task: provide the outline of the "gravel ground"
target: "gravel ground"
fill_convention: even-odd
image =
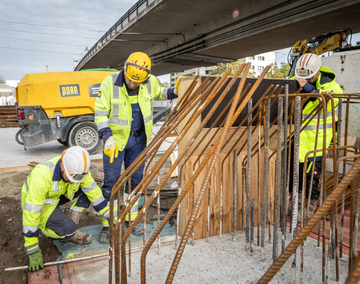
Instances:
[[[236,239],[234,242],[232,233],[222,235],[221,240],[218,236],[210,237],[208,242],[204,239],[196,240],[194,245],[187,245],[174,278],[174,283],[256,283],[268,269],[272,263],[272,245],[267,241],[265,245],[265,262],[261,261],[259,247],[254,246],[252,255],[245,250],[245,234],[239,231],[236,235]],[[159,256],[157,248],[149,251],[146,262],[147,266],[147,283],[165,283],[166,278],[176,252],[173,244],[161,248]],[[322,283],[322,248],[317,248],[317,241],[309,237],[304,246],[304,274],[303,283]],[[275,276],[270,283],[291,283],[294,278],[294,269],[291,268],[292,258],[286,262],[286,263]],[[337,282],[335,278],[335,266],[332,261],[328,267],[328,282],[326,283],[344,283],[347,275],[347,259],[339,261],[340,269],[340,281]],[[128,283],[139,283],[140,277],[139,271],[140,265],[139,266],[140,253],[136,253],[132,255],[132,277],[128,279]],[[300,277],[299,271],[297,271],[296,278]]]

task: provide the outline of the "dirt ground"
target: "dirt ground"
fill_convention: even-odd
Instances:
[[[22,230],[21,190],[22,185],[31,171],[7,172],[0,172],[0,217],[0,226],[1,230],[0,237],[0,284],[17,283],[27,283],[27,269],[5,272],[4,269],[7,268],[28,265],[28,261],[23,249],[24,240],[21,234]],[[40,232],[39,241],[45,262],[56,261],[61,255],[54,244],[50,241]],[[101,224],[101,217],[94,214],[94,210],[91,206],[85,210],[80,220],[78,228],[97,224]],[[102,163],[92,163],[90,170],[93,176],[98,178],[103,179]],[[147,223],[153,224],[154,219],[154,215],[157,215],[157,209],[151,206],[147,212]],[[161,197],[161,207],[171,207],[176,197]],[[169,158],[161,170],[160,175],[162,177],[171,164]],[[171,188],[171,184],[178,180],[176,178],[170,178],[163,188]],[[154,188],[158,182],[154,180],[150,183],[149,188]],[[63,209],[71,206],[71,201],[61,207]],[[161,210],[161,215],[167,212]],[[157,159],[155,159],[151,166],[155,163]],[[156,205],[155,201],[152,205]]]

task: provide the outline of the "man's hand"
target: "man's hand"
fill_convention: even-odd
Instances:
[[[295,78],[295,79],[299,84],[300,88],[301,88],[307,83],[306,79],[300,78]]]
[[[114,136],[111,136],[106,140],[105,145],[104,153],[108,156],[110,157],[110,163],[113,163],[114,157],[116,158],[118,157],[118,153],[119,151],[116,143],[113,137]]]
[[[28,266],[29,271],[37,271],[43,268],[44,268],[43,259],[43,257],[41,251],[37,251],[33,253],[29,255],[28,254],[29,262],[29,268]]]

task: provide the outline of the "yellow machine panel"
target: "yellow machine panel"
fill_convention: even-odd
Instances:
[[[74,71],[72,72],[52,72],[29,74],[25,75],[20,82],[16,91],[16,99],[20,107],[31,106],[41,106],[44,110],[48,118],[53,118],[56,111],[64,117],[73,116],[79,116],[94,113],[94,105],[101,82],[108,76],[114,72],[107,71]]]

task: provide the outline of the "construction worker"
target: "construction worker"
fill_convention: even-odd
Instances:
[[[88,208],[92,201],[93,206],[105,219],[109,217],[109,208],[106,201],[103,196],[101,190],[92,177],[89,171],[90,165],[90,158],[88,152],[79,146],[75,146],[67,149],[60,156],[50,159],[39,164],[32,170],[22,188],[21,202],[23,213],[23,234],[25,241],[25,253],[27,254],[29,262],[29,271],[36,271],[43,268],[43,257],[38,243],[39,229],[51,240],[69,241],[83,245],[90,243],[92,238],[91,235],[81,232],[77,228],[81,213],[84,209]],[[58,207],[74,199],[76,200],[66,214]]]
[[[336,74],[332,72],[329,68],[322,66],[321,58],[314,54],[309,53],[301,56],[296,64],[295,75],[294,79],[299,83],[303,93],[317,93],[326,92],[338,94],[343,94],[342,89],[336,81]],[[300,133],[299,160],[299,194],[302,190],[303,170],[306,154],[310,151],[323,148],[324,131],[323,130],[323,112],[320,116],[317,147],[315,147],[315,143],[318,119],[318,114],[307,124],[312,115],[309,116],[307,120],[302,122],[302,125],[307,125],[305,129]],[[316,156],[312,186],[310,186],[312,164],[314,161],[314,156],[312,153],[308,159],[306,174],[306,195],[304,207],[306,210],[311,187],[310,202],[308,220],[314,214],[320,194],[319,188],[322,169],[322,156],[322,152],[317,152]],[[333,138],[332,123],[332,110],[335,106],[335,121],[338,121],[337,112],[338,99],[334,97],[334,105],[328,100],[327,107],[326,132],[326,148],[328,148]],[[315,109],[320,103],[317,97],[310,97],[303,106],[302,113],[303,121],[310,113],[315,114]],[[293,169],[291,166],[290,171],[290,182],[289,191],[292,192],[293,182]],[[298,220],[300,223],[301,215],[301,195],[299,195]],[[294,148],[292,144],[292,160],[294,155]]]
[[[165,88],[161,87],[157,78],[150,74],[151,70],[151,60],[145,53],[139,52],[135,52],[130,55],[126,61],[122,70],[105,78],[100,87],[100,91],[95,103],[95,122],[98,128],[99,136],[104,142],[104,153],[103,158],[104,180],[102,187],[103,194],[106,200],[110,201],[111,191],[114,185],[119,180],[123,159],[124,161],[126,170],[145,148],[150,139],[153,125],[152,100],[169,100],[177,98],[178,79],[175,88]],[[131,191],[133,191],[141,181],[143,177],[144,164],[131,176]],[[109,226],[108,221],[103,219],[103,228],[99,236],[99,243],[109,243]],[[138,236],[143,235],[143,227],[137,223],[132,232],[133,235]],[[131,210],[131,221],[135,219],[138,213],[138,202],[136,202]],[[128,182],[125,187],[124,200],[128,199],[129,193]],[[115,209],[114,216],[117,217],[117,196],[115,196]],[[128,227],[129,218],[129,214],[124,218]]]

